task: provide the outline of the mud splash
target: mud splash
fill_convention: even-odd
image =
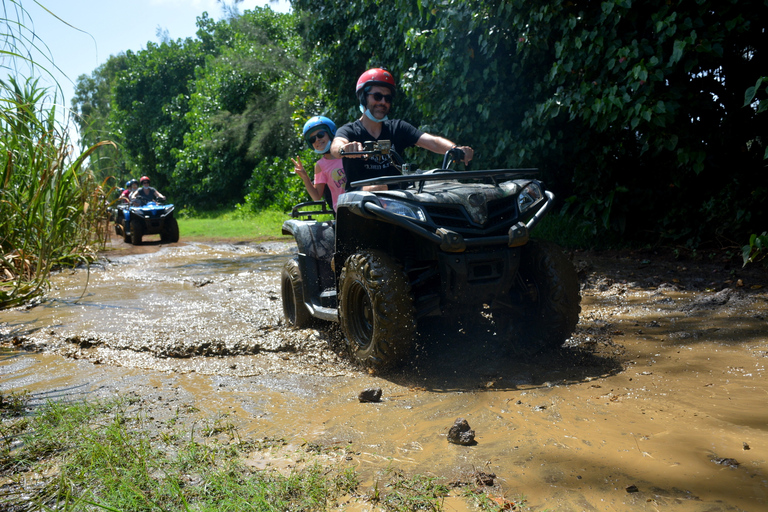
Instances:
[[[734,276],[711,268],[662,267],[640,260],[608,260],[576,255],[584,286],[583,311],[577,334],[559,353],[527,360],[517,359],[481,320],[473,325],[436,325],[423,329],[414,363],[392,375],[374,376],[355,368],[345,359],[338,333],[332,326],[296,331],[283,327],[278,272],[292,248],[289,244],[267,244],[180,244],[151,253],[116,257],[93,269],[58,274],[50,300],[36,307],[0,312],[0,334],[7,348],[0,356],[0,390],[34,390],[42,399],[120,393],[137,394],[151,417],[178,413],[191,405],[202,415],[225,415],[252,438],[283,437],[291,442],[353,447],[352,461],[371,486],[382,469],[397,468],[465,481],[476,470],[497,474],[496,486],[509,497],[525,495],[532,510],[748,510],[763,510],[768,499],[768,381],[765,368],[768,357],[768,301],[763,274],[738,284]],[[465,417],[477,434],[474,447],[447,443],[447,432],[457,417]],[[372,386],[384,389],[381,403],[359,403],[357,393]]]

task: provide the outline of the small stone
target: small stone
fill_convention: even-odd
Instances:
[[[380,402],[382,395],[382,388],[371,388],[362,391],[359,393],[358,398],[361,403],[372,402]]]
[[[447,438],[450,443],[466,446],[476,444],[475,439],[475,432],[470,427],[467,421],[463,418],[458,418],[449,430]]]
[[[494,480],[497,476],[493,473],[486,473],[481,471],[477,471],[474,475],[475,481],[477,485],[492,486],[494,485]]]
[[[628,493],[635,493],[639,492],[639,490],[637,486],[633,484],[625,488]]]
[[[750,446],[747,442],[743,442],[743,450],[750,450]]]

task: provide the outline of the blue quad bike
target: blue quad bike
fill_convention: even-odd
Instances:
[[[455,171],[450,168],[463,159],[463,152],[455,148],[446,153],[441,169],[412,171],[387,141],[366,142],[363,155],[389,155],[403,175],[378,178],[355,182],[353,187],[386,183],[388,191],[351,191],[339,196],[335,220],[315,221],[316,214],[331,213],[322,202],[303,203],[293,208],[292,218],[284,222],[282,231],[295,237],[298,252],[283,266],[281,284],[283,311],[287,324],[300,328],[311,326],[316,319],[339,323],[352,359],[377,371],[398,366],[408,360],[416,341],[417,325],[431,317],[454,319],[491,318],[497,335],[505,337],[514,353],[530,355],[560,347],[572,334],[580,317],[580,290],[577,274],[571,262],[555,244],[529,237],[553,203],[554,194],[544,189],[535,169],[511,169]]]
[[[115,231],[117,235],[122,236],[125,242],[135,245],[141,245],[144,235],[159,234],[163,243],[174,243],[179,241],[179,230],[178,223],[173,214],[175,209],[173,204],[162,204],[152,201],[143,205],[131,204],[121,204],[113,209],[113,218],[115,225]]]

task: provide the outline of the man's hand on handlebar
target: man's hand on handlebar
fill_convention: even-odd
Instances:
[[[366,155],[361,154],[365,149],[364,145],[359,142],[349,142],[341,147],[340,154],[345,158],[361,158]]]
[[[454,146],[450,151],[452,159],[457,162],[463,162],[466,166],[473,159],[474,153],[472,148],[468,146]]]

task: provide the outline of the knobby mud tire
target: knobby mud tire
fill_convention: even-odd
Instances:
[[[574,331],[579,319],[581,298],[578,276],[571,262],[557,245],[542,240],[532,240],[522,250],[522,256],[516,285],[524,298],[521,318],[505,318],[496,323],[510,331],[513,344],[513,351],[520,354],[531,355],[560,348]]]
[[[349,256],[342,270],[340,278],[339,311],[340,326],[352,355],[356,360],[366,366],[379,370],[390,369],[406,361],[413,348],[416,329],[415,310],[409,281],[401,266],[395,259],[380,251],[366,251]]]
[[[130,232],[131,240],[132,245],[141,245],[142,241],[143,233],[143,225],[135,220],[130,220],[131,234]]]
[[[286,262],[282,270],[281,289],[284,316],[288,325],[297,328],[305,328],[310,326],[313,322],[313,318],[304,303],[304,298],[302,280],[298,264],[298,257],[296,256]]]
[[[173,217],[166,220],[163,233],[161,235],[161,241],[165,243],[177,243],[180,237],[179,234],[179,228],[177,220]]]

